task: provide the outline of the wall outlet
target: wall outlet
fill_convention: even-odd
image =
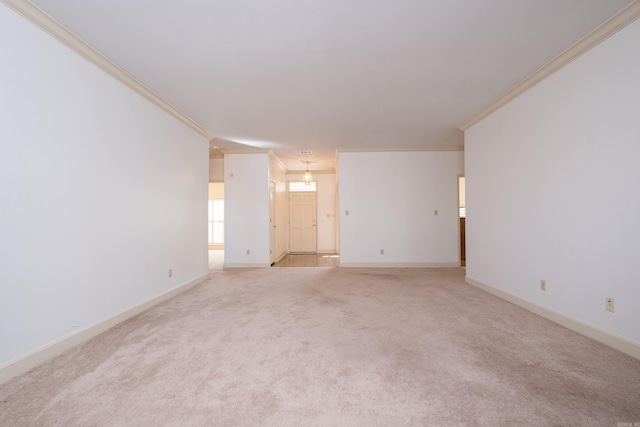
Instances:
[[[434,210],[434,216],[437,216],[438,214],[438,210]]]
[[[172,276],[172,269],[169,269],[168,272],[168,277],[171,278]]]
[[[542,291],[546,291],[546,282],[545,280],[541,280],[540,283],[540,290]]]
[[[384,255],[384,249],[380,249],[380,255]]]
[[[246,255],[250,255],[251,252],[250,249],[247,249],[246,251]]]
[[[615,312],[615,302],[613,298],[606,297],[606,310],[610,312]]]

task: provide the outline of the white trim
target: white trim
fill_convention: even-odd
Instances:
[[[287,169],[283,162],[280,159],[272,150],[269,150],[269,154],[273,157],[285,173],[285,174],[287,173]]]
[[[495,100],[468,121],[459,126],[460,130],[465,131],[469,128],[494,112],[537,84],[619,31],[640,17],[640,0],[634,0],[633,2],[578,41],[562,52],[531,75]]]
[[[454,146],[448,147],[438,146],[430,147],[426,146],[424,147],[407,147],[385,148],[338,148],[337,151],[338,153],[345,152],[411,152],[452,151],[458,152],[459,151],[464,151],[464,146]]]
[[[155,104],[211,141],[213,137],[205,128],[169,103],[102,54],[45,12],[27,0],[0,0],[3,3],[90,62]]]
[[[310,171],[312,175],[321,174],[336,174],[335,170],[315,170],[311,169]],[[306,168],[305,170],[287,170],[286,175],[302,175],[306,172]]]
[[[401,262],[397,263],[389,262],[384,263],[378,262],[348,263],[340,262],[340,267],[352,268],[356,267],[357,268],[449,268],[460,267],[460,262],[448,263],[434,263],[412,262]]]
[[[0,385],[17,376],[22,374],[80,344],[96,336],[101,333],[126,320],[205,281],[209,278],[209,273],[183,284],[166,292],[93,325],[86,327],[71,334],[34,350],[18,358],[8,362],[0,367]]]
[[[271,263],[224,263],[222,268],[263,268],[270,267]]]
[[[572,318],[564,314],[538,305],[509,293],[493,287],[466,276],[465,282],[509,302],[519,306],[533,313],[538,315],[587,337],[611,347],[629,355],[640,360],[640,343],[635,342],[613,333],[601,329],[597,327]]]
[[[258,148],[247,146],[246,147],[248,148],[244,149],[239,149],[229,150],[221,149],[217,150],[223,153],[223,157],[224,156],[232,154],[267,154],[271,152],[271,150]]]

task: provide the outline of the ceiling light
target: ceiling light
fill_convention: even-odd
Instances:
[[[307,160],[307,167],[306,171],[303,176],[303,180],[306,186],[311,184],[312,176],[309,170],[309,163]]]

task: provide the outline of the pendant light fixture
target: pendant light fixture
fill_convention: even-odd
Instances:
[[[311,184],[312,176],[309,170],[309,163],[307,160],[306,165],[307,163],[307,167],[306,171],[303,176],[303,180],[306,186]]]

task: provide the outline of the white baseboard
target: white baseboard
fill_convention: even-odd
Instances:
[[[209,279],[209,273],[181,285],[138,305],[113,316],[93,325],[89,326],[44,346],[36,349],[18,358],[8,362],[0,367],[0,385],[15,377],[24,373],[43,363],[88,340],[118,324],[146,310],[159,303],[169,299]]]
[[[561,313],[538,305],[509,293],[498,289],[478,281],[467,276],[465,280],[467,283],[523,308],[529,311],[594,340],[602,343],[640,360],[640,344],[618,335],[601,329],[593,325],[587,324]]]
[[[340,267],[345,267],[350,268],[354,267],[363,268],[445,268],[460,267],[460,262],[448,263],[426,263],[420,262],[416,263],[406,262],[395,263],[391,262],[368,262],[360,263],[340,262]]]

